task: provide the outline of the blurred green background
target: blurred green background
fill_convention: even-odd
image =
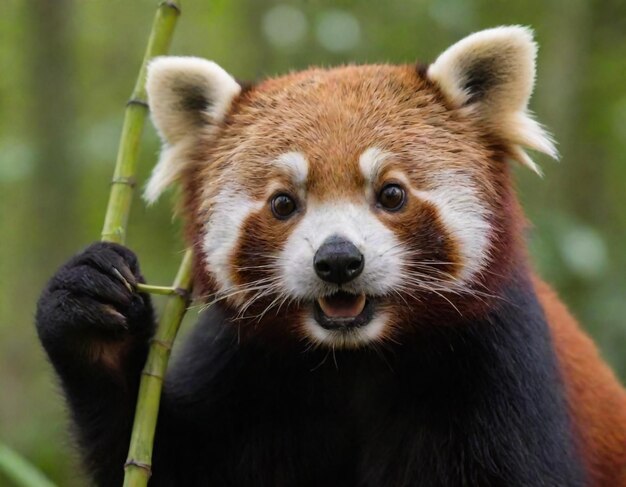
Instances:
[[[360,1],[185,0],[171,52],[212,58],[240,79],[255,79],[318,64],[432,61],[441,50],[472,31],[501,24],[522,24],[534,27],[540,47],[537,88],[532,105],[540,120],[554,132],[563,158],[559,164],[537,156],[546,174],[543,179],[519,169],[520,194],[533,227],[530,237],[533,257],[543,276],[554,285],[599,345],[603,354],[622,378],[626,378],[626,34],[626,3],[622,0],[532,0],[512,2],[502,0]],[[64,406],[54,377],[36,338],[32,319],[37,297],[46,280],[67,257],[99,237],[124,109],[141,60],[157,0],[1,0],[0,35],[0,439],[23,454],[63,487],[86,484],[71,447]],[[171,218],[171,202],[166,198],[149,210],[138,200],[133,208],[128,243],[140,256],[149,283],[170,283],[183,252],[177,225]],[[152,127],[146,129],[141,159],[142,180],[153,165],[159,142]],[[0,475],[0,486],[9,482]]]

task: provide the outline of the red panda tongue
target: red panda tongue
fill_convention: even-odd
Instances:
[[[366,298],[364,294],[358,295],[359,296],[346,293],[336,293],[336,294],[318,299],[318,302],[325,315],[332,318],[352,318],[358,316],[364,309],[366,302]]]

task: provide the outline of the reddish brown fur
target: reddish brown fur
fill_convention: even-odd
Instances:
[[[490,263],[474,288],[489,294],[497,294],[499,285],[508,276],[513,263],[525,258],[523,240],[524,219],[515,195],[509,167],[505,162],[509,153],[506,142],[496,138],[477,120],[468,118],[449,105],[438,89],[412,66],[348,66],[330,70],[314,69],[266,81],[242,94],[234,103],[230,113],[216,135],[207,136],[199,145],[195,160],[183,178],[188,237],[195,250],[201,294],[215,292],[215,286],[205,269],[201,245],[205,224],[211,213],[211,204],[218,190],[232,177],[227,168],[235,166],[245,190],[254,198],[267,198],[267,183],[281,178],[266,162],[281,154],[293,150],[303,152],[309,160],[308,199],[323,200],[341,197],[356,200],[363,197],[363,179],[358,168],[358,157],[365,149],[375,146],[397,155],[392,167],[402,171],[417,189],[428,190],[430,182],[428,176],[444,168],[462,171],[471,178],[491,212],[491,222],[497,233],[491,238]],[[537,280],[536,287],[550,324],[580,441],[595,487],[626,486],[626,393],[598,355],[593,344],[546,285]],[[276,222],[267,207],[249,217],[233,260],[241,266],[251,259],[264,263],[254,256],[281,247],[298,217],[288,223]],[[414,202],[403,215],[380,215],[381,220],[407,243],[415,239],[415,230],[407,221],[421,221],[425,232],[422,242],[430,240],[429,249],[437,255],[437,248],[451,260],[458,261],[458,251],[449,239],[437,240],[446,231],[435,212],[425,203]],[[480,315],[492,303],[488,297],[455,297],[455,310],[445,300],[433,296],[429,306],[421,308],[419,302],[411,303],[428,320],[453,323],[458,309],[466,315]],[[248,282],[260,276],[242,272],[233,276],[236,282]],[[403,319],[401,310],[393,318],[396,327]]]
[[[581,331],[574,319],[547,284],[536,278],[535,287],[549,322],[569,397],[569,401],[580,439],[580,445],[584,452],[593,487],[618,487],[626,485],[626,393],[611,370],[603,362],[595,346],[588,336]]]

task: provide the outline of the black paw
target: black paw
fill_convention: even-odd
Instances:
[[[118,244],[99,242],[92,245],[65,264],[51,279],[39,300],[37,312],[37,328],[46,348],[54,347],[57,342],[65,342],[73,338],[79,339],[83,343],[90,338],[98,340],[119,340],[130,336],[147,337],[151,334],[153,326],[153,312],[149,296],[136,292],[136,284],[143,281],[135,254],[128,249]]]

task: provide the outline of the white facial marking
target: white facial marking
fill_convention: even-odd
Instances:
[[[375,182],[379,173],[380,172],[385,161],[391,154],[384,152],[378,148],[372,147],[364,151],[359,158],[359,167],[365,179],[370,185]]]
[[[483,268],[487,262],[488,256],[487,250],[491,233],[491,227],[487,219],[488,211],[480,201],[476,193],[476,189],[470,178],[462,173],[451,171],[442,171],[437,175],[435,183],[437,187],[431,190],[423,191],[412,188],[406,179],[400,175],[395,175],[411,188],[411,194],[434,205],[447,228],[458,242],[463,267],[457,280],[453,285],[457,287],[466,284],[468,280]]]
[[[298,152],[294,151],[292,152],[288,152],[283,154],[276,159],[274,163],[279,167],[284,169],[292,178],[297,185],[304,185],[307,179],[308,173],[308,163],[304,155]]]
[[[246,218],[252,213],[260,210],[264,206],[264,201],[253,201],[246,196],[243,189],[230,186],[218,194],[211,218],[206,227],[206,233],[204,239],[204,249],[209,267],[217,282],[220,292],[227,292],[233,288],[233,284],[230,278],[230,259],[235,248],[240,234],[241,227]]]
[[[381,339],[384,335],[383,331],[387,326],[389,318],[388,313],[382,312],[375,315],[369,323],[361,327],[343,331],[335,330],[328,330],[321,327],[311,315],[305,319],[304,328],[314,343],[321,344],[328,344],[333,346],[349,348],[356,348]]]
[[[289,237],[279,257],[279,263],[284,280],[283,285],[287,293],[295,298],[310,300],[334,293],[338,290],[338,286],[323,281],[316,275],[313,265],[314,255],[325,240],[332,235],[339,235],[349,240],[360,250],[364,257],[364,269],[360,276],[353,281],[342,285],[342,289],[371,296],[378,296],[390,293],[398,284],[402,266],[403,248],[393,232],[385,226],[375,217],[366,203],[358,204],[347,201],[338,201],[330,203],[309,203],[306,213]]]

